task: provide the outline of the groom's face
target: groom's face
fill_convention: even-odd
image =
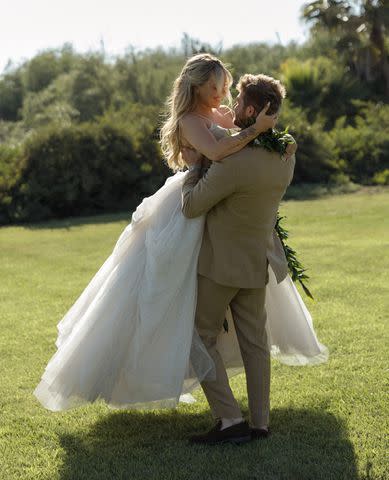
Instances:
[[[250,117],[255,115],[255,109],[251,106],[245,107],[244,102],[244,93],[240,91],[234,104],[234,124],[241,128],[244,128],[246,124],[245,121]]]

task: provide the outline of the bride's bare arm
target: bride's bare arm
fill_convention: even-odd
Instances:
[[[222,128],[229,129],[237,128],[235,124],[234,123],[234,113],[232,109],[225,105],[221,105],[219,108],[215,109],[214,114],[214,119],[215,123],[222,127]]]
[[[192,146],[195,149],[211,160],[216,161],[220,160],[225,157],[240,150],[259,134],[273,127],[276,121],[276,117],[266,115],[269,104],[258,114],[255,124],[233,135],[216,140],[207,126],[205,119],[193,114],[188,114],[181,120],[180,124],[183,136]]]

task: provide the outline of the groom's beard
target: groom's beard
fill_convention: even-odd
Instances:
[[[242,129],[246,128],[250,126],[255,123],[255,117],[245,117],[238,115],[235,114],[234,124]]]

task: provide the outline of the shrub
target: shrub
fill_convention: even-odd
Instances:
[[[108,124],[85,124],[57,130],[47,129],[36,132],[24,145],[23,162],[18,181],[12,189],[12,201],[8,208],[8,215],[11,220],[22,221],[38,220],[51,217],[61,217],[105,211],[132,209],[144,195],[149,195],[155,186],[153,181],[149,183],[150,177],[155,177],[155,172],[158,168],[159,157],[151,157],[149,168],[144,169],[144,159],[134,148],[133,142],[125,130]]]
[[[370,183],[372,178],[377,171],[382,171],[389,167],[389,138],[387,133],[389,130],[389,105],[375,104],[372,102],[359,102],[353,102],[359,109],[360,113],[356,116],[352,125],[345,125],[346,121],[344,117],[338,119],[330,135],[334,143],[335,149],[335,155],[339,158],[343,159],[344,169],[345,173],[349,175],[352,181],[360,183]]]
[[[325,183],[329,181],[331,176],[340,170],[334,154],[334,147],[333,142],[329,135],[325,132],[321,123],[309,121],[301,108],[292,108],[287,100],[284,103],[280,123],[281,127],[289,127],[289,131],[295,138],[298,144],[298,149],[296,155],[296,163],[293,183]]]
[[[389,185],[389,169],[385,169],[384,171],[378,172],[374,175],[372,180],[374,184],[379,185]]]
[[[0,119],[7,121],[17,121],[20,117],[20,110],[23,104],[24,90],[21,72],[17,71],[15,72],[11,72],[4,75],[0,78]]]
[[[289,59],[281,65],[281,77],[286,85],[289,99],[294,106],[303,108],[308,120],[312,122],[321,119],[325,130],[332,129],[337,118],[341,116],[352,117],[357,111],[356,106],[352,104],[352,99],[363,97],[365,93],[356,80],[352,78],[345,67],[328,58],[320,56],[302,62],[294,58]]]
[[[20,174],[21,154],[21,147],[13,147],[4,145],[0,145],[0,224],[8,223],[10,221],[9,208],[12,202],[12,191],[18,180]]]

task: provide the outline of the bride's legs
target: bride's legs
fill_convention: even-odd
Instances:
[[[242,415],[238,404],[232,393],[223,361],[216,347],[216,340],[218,335],[221,331],[225,317],[226,310],[231,300],[237,294],[238,288],[220,285],[205,277],[198,275],[198,293],[196,315],[195,321],[197,330],[209,354],[215,363],[216,373],[216,381],[206,381],[200,382],[211,409],[214,418],[219,418],[223,420],[223,427],[227,425],[229,426],[238,422]]]

